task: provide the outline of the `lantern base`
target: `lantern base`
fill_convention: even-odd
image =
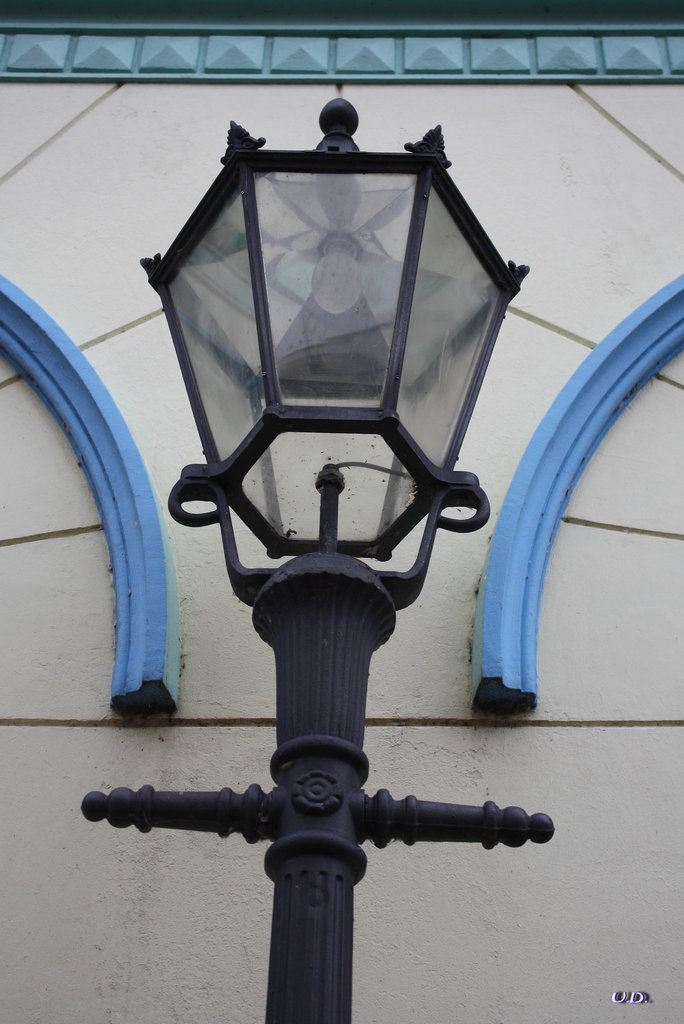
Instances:
[[[333,736],[362,747],[363,740],[367,684],[371,655],[390,637],[395,625],[396,615],[393,601],[376,573],[358,560],[344,554],[316,554],[301,555],[277,570],[259,593],[254,604],[253,622],[258,633],[274,650],[276,662],[277,706],[277,736],[279,745],[300,736],[319,735]]]
[[[361,566],[366,570],[365,579],[373,578],[384,588],[395,610],[401,610],[415,601],[422,590],[437,529],[445,529],[451,532],[470,533],[486,525],[490,511],[488,499],[480,487],[477,477],[467,472],[446,473],[444,482],[434,481],[435,489],[402,516],[395,526],[398,531],[388,549],[383,551],[379,545],[362,545],[360,550],[349,550],[352,544],[336,541],[339,551],[331,554],[333,558],[347,556],[347,565]],[[187,465],[169,497],[169,510],[172,517],[182,525],[195,528],[216,524],[220,525],[226,565],[232,589],[241,601],[252,606],[271,579],[280,575],[280,570],[247,567],[240,561],[231,516],[231,505],[247,526],[254,526],[230,485],[231,460],[220,465]],[[425,522],[421,543],[413,567],[403,572],[367,569],[358,558],[388,559],[395,544],[417,526],[422,518]],[[298,550],[300,542],[273,534],[267,547],[268,554],[273,558],[291,554],[296,556],[282,568],[300,564],[301,557],[318,558],[324,556],[322,551]],[[452,507],[472,509],[473,513],[469,518],[451,518],[441,513]],[[199,512],[185,507],[189,502],[203,502],[208,510]],[[334,574],[342,563],[333,561],[327,565]],[[315,544],[333,547],[320,535]],[[265,544],[268,539],[255,529],[255,533]]]

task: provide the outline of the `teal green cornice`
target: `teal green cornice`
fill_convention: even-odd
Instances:
[[[681,0],[654,0],[649,5],[640,0],[476,0],[423,0],[422,4],[413,0],[293,0],[202,0],[201,4],[193,0],[3,0],[0,22],[5,24],[79,27],[100,26],[131,28],[212,28],[223,26],[270,29],[295,28],[326,32],[334,29],[347,31],[384,26],[401,34],[408,28],[453,28],[484,29],[493,27],[522,26],[543,30],[554,26],[613,27],[646,27],[658,24],[681,25],[683,18]]]
[[[344,3],[307,0],[253,0],[249,4],[232,0],[205,0],[200,4],[179,0],[5,0],[0,11],[0,79],[40,81],[313,82],[361,81],[366,82],[577,82],[681,82],[684,78],[684,8],[681,0],[657,0],[648,6],[640,0],[480,0],[476,5],[459,0],[348,0]]]

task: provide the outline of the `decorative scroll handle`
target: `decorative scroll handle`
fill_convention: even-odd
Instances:
[[[181,792],[157,792],[149,784],[136,791],[126,788],[116,788],[108,795],[98,792],[90,792],[83,800],[81,809],[87,820],[94,822],[106,819],[113,827],[122,828],[134,825],[142,832],[148,832],[154,827],[213,832],[223,837],[239,831],[249,843],[275,838],[275,826],[282,804],[281,791],[277,789],[266,795],[258,785],[253,784],[241,795],[227,788],[214,792],[185,793]]]
[[[373,798],[359,792],[353,806],[353,811],[360,842],[367,838],[379,847],[385,847],[392,839],[398,839],[409,845],[417,841],[480,842],[488,850],[500,843],[510,847],[519,847],[529,840],[535,843],[547,843],[554,834],[553,821],[545,814],[537,813],[530,816],[520,807],[508,807],[502,810],[493,801],[487,801],[482,807],[422,801],[410,796],[398,801],[393,799],[387,790],[380,790]]]

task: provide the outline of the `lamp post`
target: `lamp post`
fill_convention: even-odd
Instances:
[[[475,475],[452,471],[506,307],[529,268],[504,263],[448,176],[441,130],[436,128],[402,154],[360,153],[352,137],[359,119],[350,103],[335,99],[321,112],[322,141],[314,152],[272,152],[232,122],[222,171],[165,256],[141,261],[161,297],[208,463],[186,467],[169,498],[171,515],[186,526],[220,525],[230,583],[239,599],[252,606],[254,627],[276,653],[277,745],[270,767],[276,786],[268,795],[254,784],[244,793],[159,793],[150,786],[89,794],[82,803],[86,818],[120,827],[196,829],[271,841],[264,864],[275,885],[266,1024],[346,1024],[350,1019],[354,887],[365,871],[364,840],[381,847],[392,840],[480,842],[486,847],[548,841],[554,833],[551,819],[516,808],[474,807],[392,798],[385,789],[370,797],[362,789],[369,769],[363,746],[367,681],[372,653],[393,633],[396,611],[413,602],[422,588],[437,528],[465,533],[485,525],[490,509]],[[231,518],[237,514],[274,557],[293,556],[278,568],[248,568],[240,561]],[[360,558],[387,561],[401,540],[424,519],[423,535],[413,567],[403,572],[371,568]],[[469,510],[467,518],[443,515],[449,507]]]

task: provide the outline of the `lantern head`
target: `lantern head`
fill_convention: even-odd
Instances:
[[[271,152],[232,122],[223,169],[163,259],[143,261],[164,306],[214,485],[218,482],[229,505],[275,557],[318,550],[317,478],[324,466],[335,466],[342,477],[337,545],[341,553],[385,559],[431,508],[438,493],[443,505],[462,503],[481,513],[481,501],[466,493],[477,478],[452,472],[506,308],[527,269],[503,262],[450,178],[439,126],[402,154],[361,153],[351,137],[359,120],[348,102],[335,99],[320,114],[324,139],[314,152]],[[176,504],[195,495],[186,477]]]

